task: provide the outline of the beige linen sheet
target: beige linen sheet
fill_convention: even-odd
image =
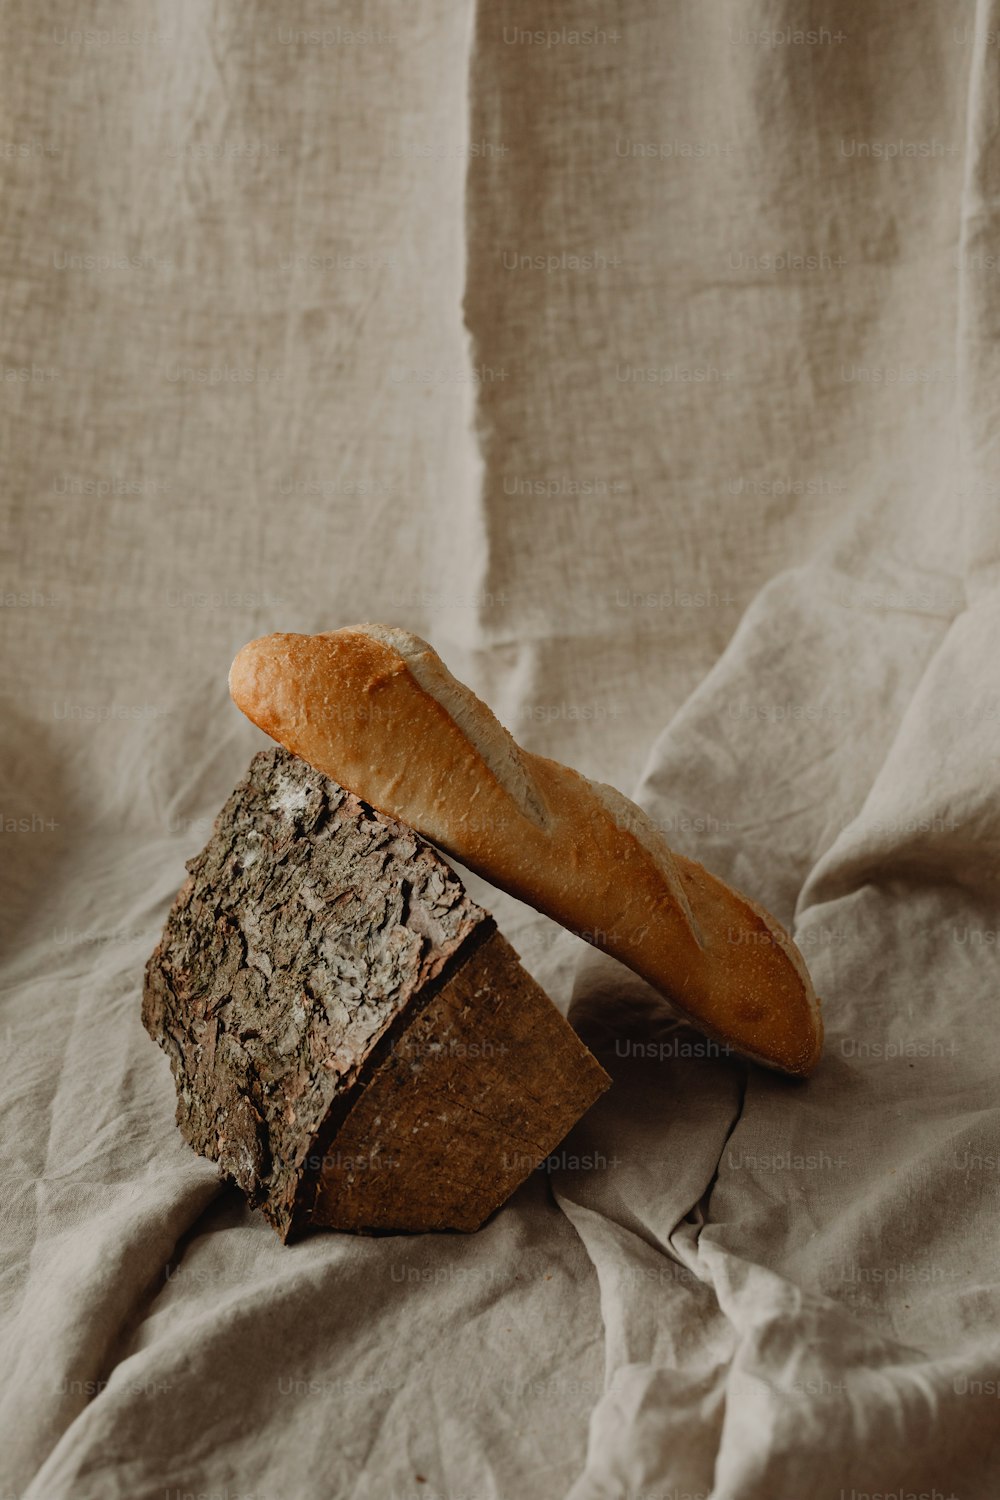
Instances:
[[[192,0],[3,0],[0,315],[3,355],[2,1166],[0,1493],[22,1500],[320,1500],[865,1500],[992,1500],[1000,1490],[1000,1027],[1000,577],[998,435],[1000,21],[995,4],[698,0],[540,9],[434,0],[338,5]],[[227,701],[225,674],[239,644],[268,630],[316,630],[367,619],[403,624],[427,636],[525,744],[635,793],[673,841],[792,924],[825,1005],[827,1053],[805,1086],[742,1065],[680,1026],[635,978],[515,902],[472,882],[542,983],[600,1052],[617,1083],[549,1163],[476,1236],[315,1237],[288,1250],[176,1133],[170,1071],[138,1019],[142,969],[190,858],[262,738]]]

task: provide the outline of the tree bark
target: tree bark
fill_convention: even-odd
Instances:
[[[209,844],[192,862],[146,971],[142,1013],[145,1026],[168,1054],[178,1094],[177,1124],[195,1150],[220,1164],[286,1241],[311,1224],[353,1229],[476,1228],[552,1148],[607,1085],[607,1077],[437,851],[410,828],[376,811],[287,751],[276,749],[259,753],[218,817]]]

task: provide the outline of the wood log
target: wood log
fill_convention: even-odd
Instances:
[[[177,1090],[177,1124],[194,1150],[215,1160],[287,1242],[311,1226],[364,1231],[476,1229],[550,1152],[610,1081],[444,858],[412,829],[376,811],[283,748],[258,753],[218,817],[209,843],[193,861],[146,969],[142,1013],[145,1027],[168,1054]]]

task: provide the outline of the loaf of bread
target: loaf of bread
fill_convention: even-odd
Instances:
[[[816,1066],[823,1042],[820,1010],[803,959],[783,927],[762,908],[669,847],[662,834],[638,807],[619,792],[548,759],[522,750],[485,704],[454,678],[427,643],[403,629],[365,624],[316,635],[274,634],[251,642],[238,653],[230,673],[230,692],[237,705],[272,738],[382,812],[406,822],[474,872],[590,940],[639,974],[696,1027],[754,1060],[793,1075],[807,1075]]]

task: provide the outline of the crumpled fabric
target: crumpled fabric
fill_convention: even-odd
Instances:
[[[408,1500],[993,1500],[1000,1465],[996,971],[1000,861],[1000,530],[997,465],[998,7],[843,3],[828,17],[796,0],[584,7],[554,21],[519,0],[505,6],[299,3],[279,15],[187,0],[99,8],[5,0],[1,281],[5,412],[2,952],[2,1484],[17,1500],[404,1498]],[[770,908],[794,932],[824,1003],[826,1054],[806,1084],[746,1065],[676,1020],[639,979],[472,875],[468,883],[613,1074],[614,1086],[500,1212],[475,1236],[314,1237],[288,1249],[176,1132],[169,1067],[139,1022],[142,971],[191,856],[263,738],[228,702],[224,676],[238,646],[268,630],[318,630],[366,619],[404,625],[427,637],[525,745],[632,793],[676,847]]]

